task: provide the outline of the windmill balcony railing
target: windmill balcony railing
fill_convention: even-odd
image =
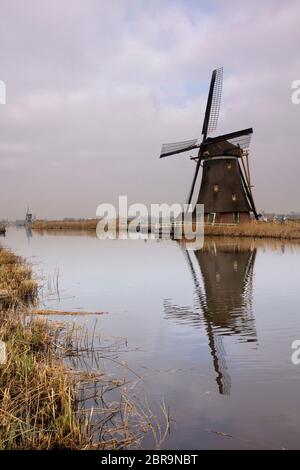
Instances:
[[[227,223],[223,222],[225,223],[219,222],[205,222],[204,226],[205,225],[212,226],[222,226],[222,227],[226,226],[230,227],[234,226],[238,226],[239,224],[238,222],[234,223]]]

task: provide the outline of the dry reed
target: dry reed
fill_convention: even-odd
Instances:
[[[169,411],[162,405],[162,416],[166,420],[163,430],[148,407],[131,398],[126,381],[111,378],[101,371],[100,362],[104,358],[117,362],[116,353],[120,344],[95,347],[95,330],[91,335],[85,330],[62,323],[57,324],[33,317],[29,319],[27,315],[28,309],[37,299],[38,285],[31,277],[31,270],[21,259],[10,252],[0,248],[0,290],[9,294],[3,296],[0,306],[0,340],[6,343],[7,361],[0,366],[0,449],[10,450],[23,449],[114,449],[139,447],[146,433],[151,433],[155,446],[159,447],[169,429]],[[96,372],[87,372],[86,359],[97,365]]]
[[[57,220],[51,221],[37,220],[32,224],[32,228],[36,230],[57,230],[55,231],[64,230],[96,230],[96,227],[99,220],[97,219],[88,219],[84,220]]]
[[[246,237],[255,238],[271,238],[293,240],[300,240],[300,224],[295,222],[290,221],[282,224],[271,222],[252,222],[248,224],[230,225],[231,226],[221,225],[210,225],[206,224],[204,228],[205,236],[239,237],[240,238]]]
[[[288,221],[284,223],[254,221],[250,223],[243,223],[236,225],[215,225],[205,224],[204,230],[205,236],[217,236],[233,237],[272,238],[294,240],[300,240],[300,223],[296,221]],[[98,219],[88,219],[90,220],[70,221],[37,221],[34,223],[32,228],[40,231],[50,231],[77,230],[96,231]]]

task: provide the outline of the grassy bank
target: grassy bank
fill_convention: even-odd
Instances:
[[[296,240],[300,240],[300,223],[291,221],[282,224],[270,222],[252,222],[248,224],[230,225],[209,225],[205,224],[205,236],[232,237],[269,238]],[[96,231],[98,219],[92,220],[70,221],[36,221],[33,225],[32,229],[43,231],[60,231],[64,230],[73,231],[79,230]]]
[[[83,427],[77,415],[76,398],[76,385],[66,370],[62,358],[57,354],[56,339],[56,332],[48,323],[34,320],[24,321],[23,312],[36,302],[38,293],[38,284],[32,277],[31,269],[21,259],[8,250],[0,249],[0,340],[5,343],[6,353],[6,360],[0,367],[0,449],[31,449],[76,448],[83,446],[88,440],[87,429]]]
[[[80,420],[76,411],[76,386],[67,373],[63,363],[56,354],[54,349],[53,334],[49,325],[45,322],[32,321],[26,325],[13,318],[11,312],[2,323],[0,329],[1,340],[6,342],[7,348],[8,362],[0,369],[0,449],[68,449],[81,448],[88,443],[89,436],[87,427]]]
[[[32,279],[32,273],[30,267],[24,264],[22,259],[11,252],[0,248],[0,308],[11,308],[21,304],[34,303],[37,298],[38,288],[37,282]]]
[[[32,228],[36,230],[58,230],[56,231],[63,230],[91,230],[95,231],[97,224],[99,220],[97,219],[87,219],[85,220],[55,220],[51,221],[37,220],[32,224]]]
[[[251,222],[253,223],[228,226],[216,225],[215,226],[209,225],[205,225],[205,236],[232,237],[245,238],[243,237],[258,238],[286,239],[288,240],[300,240],[300,224],[296,222],[287,222],[283,224],[268,222]]]
[[[0,371],[0,450],[27,449],[113,449],[139,447],[145,434],[151,432],[155,441],[154,445],[159,445],[162,438],[161,428],[156,426],[150,411],[131,399],[127,391],[127,382],[108,377],[99,367],[92,372],[80,366],[92,357],[98,365],[102,357],[112,353],[115,363],[117,349],[113,349],[111,345],[96,347],[95,331],[91,341],[86,331],[69,323],[64,324],[28,316],[32,305],[36,304],[38,293],[38,286],[32,275],[30,268],[21,259],[10,252],[0,248],[0,291],[3,295],[0,305],[0,336],[2,352],[5,345],[5,359],[1,358]],[[163,409],[166,419],[168,413]]]

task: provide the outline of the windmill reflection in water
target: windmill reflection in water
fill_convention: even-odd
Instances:
[[[257,249],[247,242],[240,243],[231,241],[227,242],[209,240],[204,243],[203,249],[196,251],[187,250],[184,246],[181,247],[193,279],[194,287],[194,306],[178,306],[169,299],[164,300],[164,311],[167,319],[171,319],[178,323],[187,323],[197,328],[203,327],[206,333],[219,393],[223,395],[230,395],[231,380],[226,362],[226,353],[223,343],[223,337],[235,335],[239,342],[255,342],[257,338],[252,310],[253,282],[253,272]]]

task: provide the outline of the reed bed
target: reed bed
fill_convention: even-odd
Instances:
[[[270,238],[277,239],[300,240],[300,223],[289,221],[283,224],[271,222],[254,222],[228,226],[216,225],[205,225],[204,230],[205,236],[232,237],[237,237],[241,238],[245,237],[258,238]]]
[[[78,333],[75,327],[71,329],[34,319],[27,323],[22,323],[19,319],[15,319],[15,312],[10,311],[0,325],[0,339],[6,342],[7,347],[8,361],[0,370],[0,449],[12,450],[21,449],[106,449],[135,448],[140,446],[145,435],[150,432],[159,446],[167,427],[162,428],[156,423],[156,418],[147,407],[132,399],[129,387],[125,380],[114,379],[101,372],[87,372],[84,367],[78,367],[78,363],[84,366],[84,355],[102,357],[110,354],[114,355],[114,347],[98,351],[89,343],[87,333]],[[71,362],[77,361],[77,369],[68,368],[64,360],[68,356]],[[162,407],[165,417],[169,422],[168,411]]]
[[[48,324],[34,321],[26,325],[14,319],[14,312],[10,312],[2,322],[0,329],[1,340],[7,343],[8,361],[0,370],[0,449],[70,449],[79,448],[87,442],[88,434],[88,428],[81,422],[76,413],[76,389],[75,385],[68,375],[62,362],[54,352],[51,331]]]
[[[34,450],[67,449],[106,449],[139,448],[145,435],[151,433],[155,446],[159,447],[169,430],[169,413],[164,404],[160,406],[165,425],[161,426],[147,405],[139,403],[137,399],[132,397],[132,384],[105,374],[101,368],[101,361],[106,360],[117,362],[117,352],[124,342],[124,338],[108,344],[98,341],[95,334],[68,323],[55,323],[33,315],[29,318],[28,313],[37,300],[38,284],[32,277],[31,271],[21,258],[8,251],[0,249],[0,290],[10,294],[0,306],[0,341],[5,345],[6,359],[0,366],[0,450],[30,449]],[[91,372],[90,364],[95,366]]]
[[[10,251],[4,250],[0,248],[0,307],[11,307],[14,305],[26,303],[33,303],[37,300],[38,290],[38,282],[32,278],[32,271],[30,267],[24,263],[22,259]]]
[[[205,224],[204,229],[205,236],[234,237],[271,238],[293,240],[300,240],[300,223],[296,221],[288,221],[284,223],[253,221],[249,223],[243,223],[236,225],[215,225]],[[70,221],[36,221],[31,228],[41,231],[61,231],[65,230],[72,231],[84,230],[89,231],[96,230],[98,219],[88,219],[90,220]],[[126,226],[122,228],[126,230]]]
[[[49,221],[39,220],[35,221],[32,225],[32,229],[39,230],[54,230],[58,231],[63,230],[94,230],[95,232],[97,224],[100,221],[97,219],[88,219],[84,220],[59,220]]]
[[[296,239],[286,240],[288,239],[270,238],[264,238],[242,237],[223,237],[207,236],[205,238],[202,250],[206,251],[210,251],[214,245],[219,249],[225,249],[235,251],[251,251],[254,249],[277,251],[280,250],[287,250],[291,252],[298,251],[299,247],[299,241]],[[186,244],[188,245],[188,241]]]

